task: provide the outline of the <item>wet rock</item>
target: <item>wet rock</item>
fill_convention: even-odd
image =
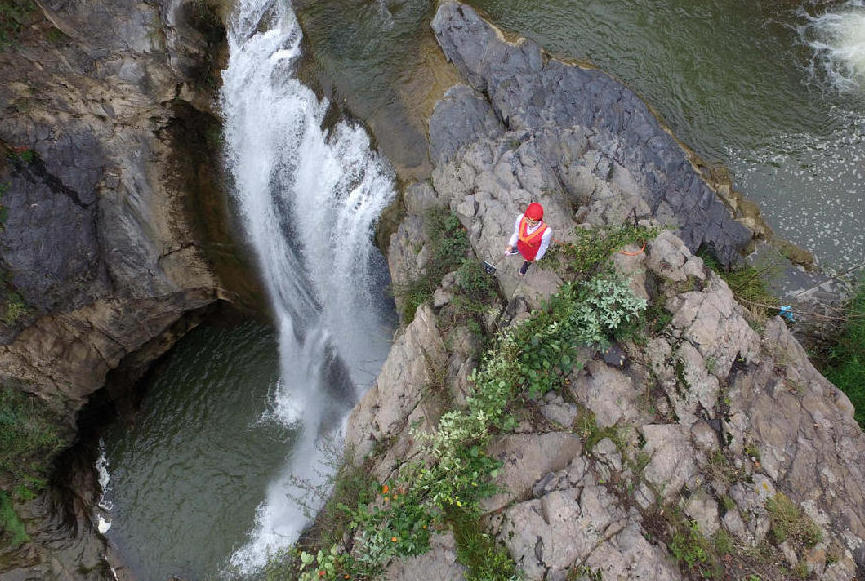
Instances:
[[[603,356],[604,362],[611,366],[619,368],[623,367],[626,359],[626,355],[619,345],[612,345],[605,351]]]

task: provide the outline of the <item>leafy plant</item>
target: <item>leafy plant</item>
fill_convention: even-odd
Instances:
[[[526,390],[530,397],[536,397],[554,389],[563,387],[565,379],[577,364],[576,351],[579,346],[586,345],[604,348],[613,340],[639,322],[641,313],[646,309],[646,301],[634,296],[625,282],[614,276],[597,276],[588,281],[567,283],[552,297],[544,308],[534,314],[530,320],[514,329],[509,340],[502,341],[501,348],[509,352],[515,367],[510,373],[516,383],[514,391]]]
[[[548,303],[525,322],[501,332],[483,357],[482,365],[473,372],[465,409],[451,410],[442,415],[434,432],[413,434],[425,450],[424,459],[404,464],[395,480],[370,493],[358,497],[357,505],[339,504],[350,520],[346,528],[354,543],[349,554],[340,553],[338,549],[300,554],[301,579],[334,578],[339,575],[375,577],[390,558],[421,554],[429,549],[430,529],[449,522],[455,526],[463,557],[468,561],[474,579],[514,579],[517,571],[507,556],[490,540],[467,525],[480,516],[480,500],[498,491],[493,482],[501,463],[485,452],[495,430],[511,430],[516,423],[507,410],[523,394],[537,395],[563,383],[563,378],[577,363],[573,353],[577,345],[606,342],[645,309],[645,302],[632,296],[626,283],[616,278],[598,277],[589,281],[565,285]],[[459,272],[457,284],[466,290],[467,296],[486,297],[489,290],[478,274],[466,268]],[[446,220],[442,222],[442,232],[456,232],[456,226]],[[448,235],[452,250],[464,247]]]
[[[5,312],[2,317],[2,322],[9,326],[13,325],[29,313],[30,309],[18,293],[10,290],[7,294],[4,306]]]
[[[629,244],[637,243],[642,244],[656,237],[659,232],[657,228],[648,228],[631,224],[624,224],[617,227],[596,228],[590,229],[577,228],[572,232],[573,242],[553,246],[539,265],[546,268],[553,268],[565,278],[572,280],[579,277],[586,278],[593,276],[606,264],[612,253]]]
[[[685,526],[681,526],[674,531],[670,547],[670,551],[684,569],[689,571],[708,569],[713,559],[708,543],[700,531],[699,526],[695,521],[689,521]]]

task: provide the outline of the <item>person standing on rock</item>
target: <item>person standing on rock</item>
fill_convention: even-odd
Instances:
[[[517,217],[515,223],[515,230],[505,251],[506,256],[520,253],[525,260],[519,271],[520,276],[524,276],[530,264],[542,258],[545,254],[552,239],[552,231],[543,220],[543,207],[538,203],[530,203],[525,212]]]

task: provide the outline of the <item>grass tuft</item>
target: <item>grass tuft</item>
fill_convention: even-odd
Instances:
[[[797,545],[809,548],[814,546],[822,540],[822,534],[819,527],[794,503],[784,493],[777,493],[774,497],[767,500],[766,507],[771,520],[770,532],[774,540],[779,544],[788,540]]]
[[[752,266],[746,266],[730,269],[726,269],[708,252],[702,249],[696,254],[703,259],[704,264],[716,272],[728,285],[739,303],[746,307],[751,314],[760,322],[764,322],[768,317],[776,312],[780,304],[779,299],[769,292],[763,277],[773,266],[758,269]]]
[[[430,300],[445,274],[461,267],[464,263],[470,247],[466,232],[455,215],[441,208],[436,208],[427,213],[425,227],[430,247],[430,256],[425,267],[425,272],[418,278],[406,284],[394,287],[394,293],[402,302],[402,319],[407,325],[411,322],[418,307]]]
[[[486,533],[476,517],[463,511],[451,510],[448,514],[448,519],[452,525],[457,548],[457,560],[468,569],[466,576],[467,581],[514,581],[520,578],[514,562],[505,549],[496,543],[492,536]]]

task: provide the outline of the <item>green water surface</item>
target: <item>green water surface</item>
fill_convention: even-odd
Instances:
[[[732,170],[737,188],[759,203],[767,220],[779,234],[813,251],[825,264],[843,266],[861,263],[865,254],[865,189],[861,186],[865,153],[865,88],[841,90],[824,74],[812,44],[808,18],[832,8],[849,12],[849,17],[865,15],[865,9],[858,3],[819,5],[809,3],[743,0],[619,0],[613,3],[605,0],[468,0],[470,4],[502,28],[530,38],[555,55],[586,60],[619,79],[643,97],[682,140],[709,161],[725,164]]]
[[[141,408],[132,423],[116,422],[103,437],[111,479],[105,499],[114,505],[109,512],[112,525],[107,536],[119,548],[131,570],[143,581],[165,581],[173,575],[191,581],[214,577],[225,567],[227,557],[247,540],[247,534],[254,522],[257,507],[264,498],[267,485],[287,463],[294,435],[279,423],[265,419],[279,375],[276,337],[271,328],[252,322],[233,327],[202,326],[192,332],[153,370]]]

